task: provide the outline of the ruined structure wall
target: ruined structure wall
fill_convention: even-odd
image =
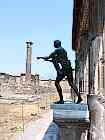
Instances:
[[[26,76],[12,76],[12,75],[10,76],[6,74],[2,74],[4,75],[0,75],[0,95],[3,96],[8,97],[12,95],[19,94],[35,94],[36,92],[37,85],[35,80],[34,82],[34,80],[27,84],[25,77]]]
[[[57,93],[57,91],[55,85],[55,81],[53,80],[42,80],[38,79],[37,75],[34,77],[36,78],[31,81],[32,82],[27,83],[25,76],[11,76],[4,74],[5,75],[0,75],[0,95],[4,97],[9,97],[13,96],[17,94],[26,94],[30,95],[41,94],[49,94],[49,93],[53,94]],[[64,80],[60,83],[63,90],[63,94],[67,96],[67,94],[64,93],[68,93],[68,98],[71,96],[70,91],[71,87],[70,89],[68,82]]]

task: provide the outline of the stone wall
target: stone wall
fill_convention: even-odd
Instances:
[[[19,76],[13,76],[5,73],[1,73],[0,76],[0,95],[3,96],[9,96],[17,94],[28,94],[32,95],[45,93],[55,93],[57,92],[55,86],[55,81],[53,80],[40,80],[37,76],[39,75],[34,76],[33,74],[32,77],[31,81],[27,81],[24,74],[22,74]],[[60,83],[63,90],[63,93],[70,93],[70,88],[68,82],[65,80],[64,80]]]
[[[31,80],[29,83],[29,81],[27,82],[25,78],[26,77],[22,75],[20,76],[15,76],[4,73],[1,73],[0,76],[0,95],[3,96],[8,96],[16,94],[32,94],[36,93],[36,87],[37,89],[36,85],[36,81],[35,80]]]

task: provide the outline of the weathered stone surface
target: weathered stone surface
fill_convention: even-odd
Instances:
[[[89,115],[88,106],[85,104],[77,104],[70,102],[72,103],[66,103],[66,102],[63,104],[53,104],[52,103],[51,108],[53,108],[53,118],[56,119],[68,119],[70,121],[74,121],[72,120],[78,121],[82,120],[85,121],[89,121]]]
[[[74,103],[70,101],[66,102],[68,101],[65,101],[64,104],[51,104],[51,109],[57,109],[61,110],[59,109],[64,110],[64,109],[67,110],[76,110],[79,111],[77,110],[82,111],[87,111],[88,109],[88,108],[87,104],[82,104],[84,103],[78,104]]]
[[[105,109],[103,105],[98,102],[97,97],[98,96],[92,95],[90,96],[88,96],[88,101],[90,112],[90,117],[91,121],[90,128],[90,133],[89,140],[105,140]]]
[[[87,132],[89,128],[89,113],[87,104],[76,104],[72,102],[64,102],[64,104],[52,104],[51,107],[53,110],[53,120],[59,127],[59,139],[57,140],[87,140]]]
[[[41,140],[59,140],[59,127],[53,122],[52,122],[49,127],[45,134],[43,139]]]
[[[87,131],[83,130],[81,130],[78,128],[68,128],[70,129],[66,128],[60,128],[60,135],[59,140],[87,140]]]

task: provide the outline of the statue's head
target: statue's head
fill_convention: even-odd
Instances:
[[[59,40],[55,40],[54,43],[54,47],[57,48],[61,47],[61,41]]]

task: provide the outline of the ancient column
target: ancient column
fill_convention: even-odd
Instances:
[[[105,81],[104,74],[104,65],[103,67],[104,61],[104,46],[105,44],[103,40],[104,28],[104,14],[105,4],[105,0],[89,0],[89,39],[90,43],[89,41],[90,54],[89,56],[90,60],[90,66],[89,64],[90,72],[90,76],[89,74],[90,82],[89,80],[90,88],[90,92],[88,92],[92,94],[92,95],[88,95],[88,102],[90,113],[90,130],[88,134],[88,140],[104,140],[105,138],[104,132],[105,132],[103,124],[104,107],[99,103],[95,94],[96,94],[95,91],[93,92],[92,91],[93,86],[95,89],[94,85],[95,76],[99,76],[94,74],[99,74],[99,70],[100,72],[100,76],[97,78],[100,78],[98,82],[100,88],[101,85],[101,89],[104,89],[104,79]],[[96,72],[96,66],[98,65],[99,62],[98,71],[98,72]],[[100,90],[99,92],[101,92]],[[95,93],[93,94],[91,93]]]
[[[90,83],[91,89],[94,85],[94,83],[96,68],[96,64],[97,66],[98,61],[100,61],[100,54],[102,57],[102,61],[104,58],[104,54],[103,56],[104,48],[103,35],[104,19],[104,10],[105,6],[104,6],[105,1],[103,0],[89,0],[89,37],[88,35],[90,43],[89,45],[90,47],[90,64],[91,62],[90,69]],[[101,76],[100,78],[101,86],[104,85],[104,80],[105,80],[103,76],[104,76],[104,68],[101,64],[100,67]],[[96,51],[94,50],[98,50],[98,54]],[[104,89],[104,86],[103,87]]]
[[[29,41],[27,43],[26,41],[27,47],[27,52],[26,65],[26,80],[30,80],[31,78],[31,68],[32,54],[32,46],[33,42]]]

